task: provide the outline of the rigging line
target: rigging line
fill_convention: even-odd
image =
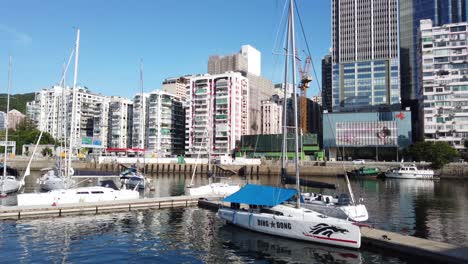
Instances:
[[[320,92],[322,92],[322,88],[318,80],[318,75],[317,75],[313,60],[311,54],[309,44],[306,37],[305,31],[303,26],[302,19],[299,12],[298,8],[296,8],[296,10],[301,29],[302,35],[303,35],[307,50],[309,57],[310,55],[311,60],[311,64],[314,74],[318,87]],[[329,118],[327,117],[328,124],[333,137],[335,137],[335,133],[333,131],[331,123]],[[346,174],[346,171],[343,163],[341,163],[342,167]],[[337,148],[338,155],[339,154],[341,153],[340,148]],[[294,0],[294,1],[297,7],[296,0]]]
[[[280,34],[280,29],[282,29],[281,25],[283,22],[283,18],[286,18],[285,13],[288,1],[285,1],[285,2],[282,13],[280,22],[279,23],[278,28],[275,39],[272,51],[273,54],[275,54],[275,47],[277,47],[279,32]]]

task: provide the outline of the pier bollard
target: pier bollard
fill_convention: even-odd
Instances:
[[[154,164],[151,164],[151,174],[153,174],[154,166]]]
[[[253,177],[253,168],[251,165],[250,170],[250,178],[252,181]]]
[[[161,169],[161,173],[163,176],[164,172],[164,169],[165,165],[164,164],[160,165],[162,166]]]
[[[175,176],[176,170],[176,166],[174,163],[173,168],[173,173]]]
[[[159,164],[157,164],[156,167],[156,173],[158,176],[159,170]]]

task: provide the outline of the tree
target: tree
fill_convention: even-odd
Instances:
[[[39,139],[40,131],[36,127],[32,120],[25,118],[22,122],[18,124],[16,130],[9,129],[9,140],[16,141],[16,154],[21,154],[22,146],[26,144],[36,144],[38,137]],[[55,144],[56,142],[54,138],[48,133],[44,132],[40,141],[39,144]],[[3,140],[5,137],[5,130],[0,133],[0,140]]]
[[[41,153],[43,156],[44,157],[48,156],[52,156],[52,149],[51,149],[47,147],[45,148],[43,148],[41,152]]]
[[[431,168],[438,169],[449,163],[459,156],[459,153],[450,145],[446,142],[432,142],[426,141],[424,142],[418,142],[413,144],[404,152],[406,158],[412,159],[416,161],[424,161],[431,162]]]

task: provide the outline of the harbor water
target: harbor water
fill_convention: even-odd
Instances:
[[[416,263],[421,261],[388,252],[375,251],[366,248],[358,251],[312,244],[270,236],[241,229],[237,227],[226,225],[216,217],[215,212],[195,207],[173,209],[153,210],[86,216],[74,216],[59,218],[7,221],[0,222],[0,254],[3,262],[42,263],[90,263],[105,262],[128,263],[140,262],[165,263]],[[382,229],[463,246],[468,246],[468,189],[468,183],[461,181],[448,181],[352,179],[351,183],[357,199],[362,198],[370,214],[369,224]],[[190,175],[152,175],[155,190],[143,192],[141,196],[176,196],[184,193],[184,188],[190,181]],[[278,177],[274,176],[247,177],[248,182],[273,185],[278,184]],[[344,190],[344,180],[339,178],[309,178],[338,184],[340,190]],[[27,191],[34,191],[37,173],[27,179]],[[95,185],[99,179],[94,179],[81,181],[80,186]],[[15,196],[10,196],[2,200],[3,206],[14,202]],[[195,183],[202,184],[207,182],[207,178],[197,177]],[[235,177],[234,181],[246,181]]]

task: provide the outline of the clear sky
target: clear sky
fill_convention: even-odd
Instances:
[[[163,79],[187,74],[206,73],[208,56],[216,54],[224,55],[238,52],[243,44],[250,44],[262,52],[262,75],[276,82],[281,82],[283,58],[273,54],[272,50],[278,51],[277,34],[283,32],[280,24],[285,0],[98,0],[82,0],[76,1],[54,0],[15,0],[4,1],[0,10],[0,93],[6,92],[7,82],[8,54],[13,55],[13,68],[12,93],[21,93],[32,92],[49,87],[60,80],[63,62],[68,58],[75,41],[76,27],[81,29],[80,56],[78,83],[88,87],[91,91],[108,95],[118,95],[130,98],[139,91],[139,60],[143,57],[144,67],[144,91],[150,91],[160,88]],[[321,59],[330,49],[330,0],[296,0],[317,71],[320,79]],[[73,78],[73,64],[67,74],[67,83],[71,86]],[[308,95],[318,94],[317,84],[314,82]],[[299,38],[299,49],[305,49],[305,43]],[[300,55],[305,56],[305,52],[299,51]]]

